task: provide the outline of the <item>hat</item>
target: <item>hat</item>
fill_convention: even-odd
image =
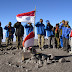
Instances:
[[[46,20],[46,23],[50,23],[50,21],[48,20]]]

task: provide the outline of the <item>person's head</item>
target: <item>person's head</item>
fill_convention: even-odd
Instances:
[[[50,25],[50,21],[48,20],[46,20],[46,22],[49,26]]]
[[[65,25],[68,25],[69,22],[67,21],[65,21]]]
[[[50,26],[51,25],[49,20],[46,20],[47,25]]]
[[[12,24],[10,21],[9,24],[10,28]]]
[[[40,19],[40,23],[43,23],[43,19]]]
[[[57,23],[56,26],[56,28],[59,28],[59,23]]]
[[[62,23],[65,24],[65,20],[62,20]]]
[[[29,22],[28,24],[30,25],[33,24]]]
[[[22,23],[17,21],[18,25],[22,25],[20,24]]]
[[[0,25],[1,27],[1,23],[0,21]]]

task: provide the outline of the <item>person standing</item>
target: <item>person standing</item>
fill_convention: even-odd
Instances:
[[[16,27],[16,32],[15,33],[16,37],[17,49],[21,49],[22,42],[22,38],[24,34],[24,28],[22,24],[20,23],[22,22],[16,22],[14,25],[15,29]]]
[[[63,47],[64,51],[67,51],[68,52],[69,38],[69,36],[71,29],[69,25],[68,26],[68,21],[65,21],[65,24],[61,24],[60,27],[61,30],[62,28],[62,32],[63,42]]]
[[[32,23],[27,23],[29,24],[25,24],[24,26],[26,30],[26,35],[27,35],[33,31],[33,28]]]
[[[1,21],[0,23],[0,46],[1,48],[1,44],[3,37],[3,30],[1,26]]]
[[[62,30],[59,26],[60,30],[60,45],[62,49],[63,47],[63,39],[62,34]],[[63,21],[58,24],[63,24],[64,25],[65,24],[65,20],[61,20]]]
[[[60,24],[56,24],[55,34],[55,38],[57,43],[57,48],[59,48],[60,44],[59,39],[60,35],[59,37],[60,32],[59,25]]]
[[[45,26],[43,23],[43,19],[40,19],[40,22],[37,22],[35,25],[37,29],[38,40],[39,48],[39,49],[43,50],[44,48],[44,41],[45,29],[44,30]]]
[[[15,31],[14,27],[10,26],[13,24],[10,22],[8,22],[10,23],[3,28],[6,30],[6,45],[7,47],[9,43],[11,45],[13,42],[13,38],[14,36],[13,35]]]
[[[47,30],[48,42],[48,48],[51,48],[51,41],[54,49],[55,47],[55,40],[54,29],[52,25],[50,24],[49,20],[46,21],[47,25],[45,27],[46,32]]]

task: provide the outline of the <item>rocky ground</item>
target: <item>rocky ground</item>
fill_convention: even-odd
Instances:
[[[24,60],[26,61],[22,61],[22,54],[23,50],[17,50],[15,46],[17,45],[15,43],[11,46],[6,47],[5,44],[6,43],[3,43],[3,47],[1,48],[0,49],[0,72],[72,72],[72,55],[71,55],[64,51],[63,50],[54,48],[55,49],[48,49],[46,45],[45,48],[43,51],[40,51],[38,48],[38,46],[33,47],[37,50],[38,53],[42,54],[42,56],[43,57],[39,58],[38,54],[36,59],[36,56],[31,55],[31,53],[30,52],[26,52],[25,54],[25,58],[26,56],[29,57]],[[35,45],[37,45],[37,41],[35,41]]]

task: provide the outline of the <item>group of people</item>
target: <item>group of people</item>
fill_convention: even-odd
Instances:
[[[49,37],[48,38],[48,48],[52,48],[50,47],[56,48],[60,48],[60,46],[63,50],[68,52],[69,44],[69,40],[70,36],[69,36],[71,31],[71,27],[69,26],[69,22],[64,20],[62,20],[62,22],[56,24],[56,26],[54,27],[51,25],[49,20],[46,20],[46,25],[43,24],[43,19],[39,19],[41,20],[35,24],[36,28],[37,28],[38,42],[39,48],[40,50],[44,50],[45,36]],[[22,22],[16,22],[12,28],[11,24],[13,23],[9,22],[10,23],[3,28],[6,30],[6,43],[7,47],[10,43],[10,46],[13,42],[14,35],[13,35],[15,32],[17,47],[18,49],[21,48],[22,43],[23,39],[22,41],[24,34],[24,27],[26,30],[26,35],[27,35],[31,32],[33,31],[33,26],[31,22],[30,24],[30,22],[24,25],[24,26],[20,23]],[[1,46],[1,41],[3,38],[3,30],[1,26],[1,21],[0,23],[0,48]]]
[[[63,47],[63,50],[68,52],[69,42],[69,37],[71,30],[71,28],[68,23],[70,22],[63,20],[62,21],[62,22],[56,24],[56,25],[54,28],[50,23],[48,19],[46,22],[46,27],[43,23],[43,19],[40,19],[40,22],[38,22],[34,25],[37,27],[38,41],[39,47],[42,51],[44,48],[43,49],[44,43],[44,38],[46,35],[47,34],[48,40],[48,48],[51,48],[53,45],[53,48],[60,48],[60,45],[62,49]],[[42,39],[42,40],[41,41],[41,39]],[[52,45],[51,46],[51,44],[52,44]],[[46,33],[46,32],[47,32],[47,33]]]

